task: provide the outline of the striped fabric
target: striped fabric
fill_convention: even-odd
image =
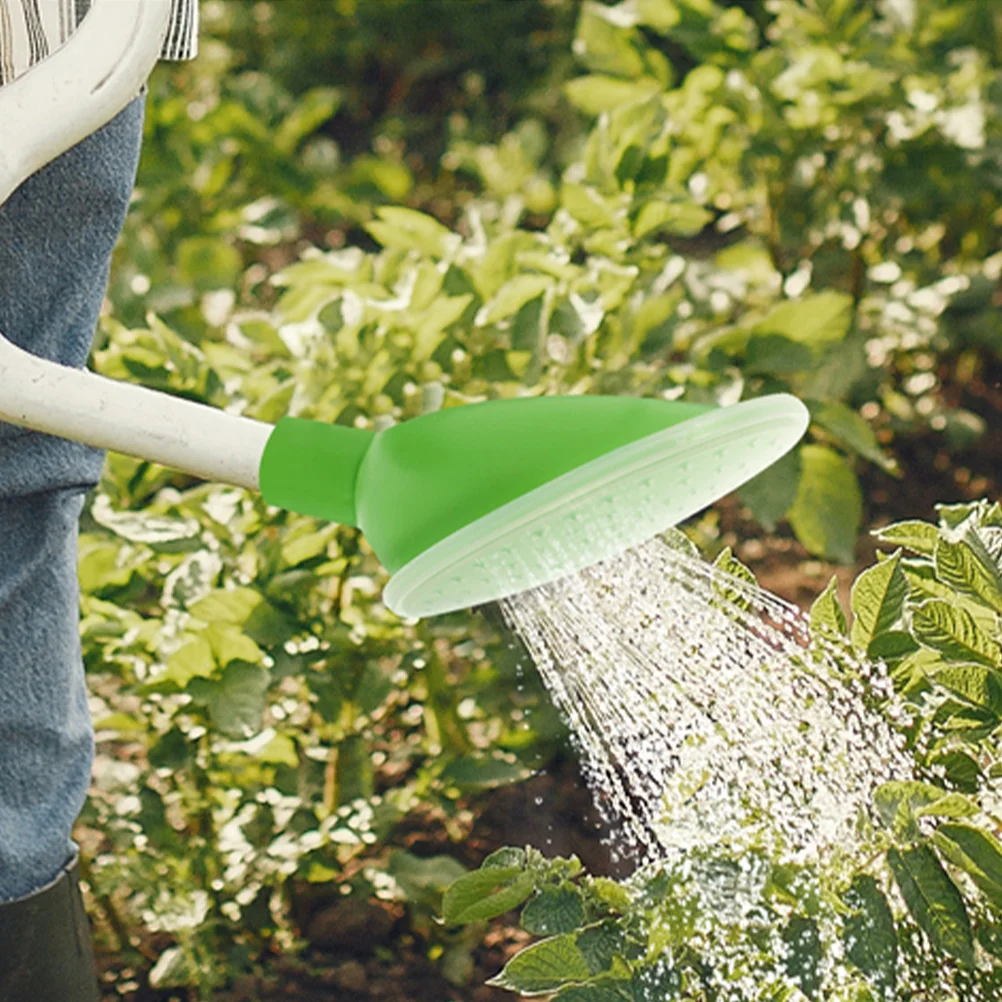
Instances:
[[[90,8],[91,0],[0,0],[0,86],[10,82],[59,48],[79,25]],[[195,58],[198,48],[198,0],[173,0],[170,26],[161,51],[161,60],[183,61]]]

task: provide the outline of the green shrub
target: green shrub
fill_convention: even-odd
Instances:
[[[1002,950],[997,933],[1002,916],[1002,821],[994,788],[1002,769],[998,745],[1002,719],[1002,505],[982,503],[937,506],[939,525],[909,519],[872,533],[895,550],[858,575],[853,585],[851,629],[837,597],[835,577],[811,607],[811,635],[843,640],[846,652],[885,661],[910,721],[887,714],[888,725],[906,734],[917,781],[884,783],[873,795],[877,826],[866,834],[856,862],[824,860],[814,867],[783,862],[762,852],[731,857],[714,850],[693,852],[673,865],[642,868],[623,882],[588,876],[577,859],[545,859],[531,847],[502,849],[450,886],[442,902],[445,923],[493,918],[521,905],[521,925],[542,940],[516,954],[492,983],[526,995],[555,993],[554,999],[590,1002],[717,998],[711,983],[715,973],[730,984],[729,1002],[797,998],[855,1000],[914,998],[913,991],[934,991],[941,971],[955,994],[922,994],[931,1001],[995,998],[1002,984]],[[732,965],[714,972],[714,949],[726,944]],[[742,908],[723,908],[717,898],[736,904],[735,886],[751,896]],[[842,658],[849,685],[855,675]]]

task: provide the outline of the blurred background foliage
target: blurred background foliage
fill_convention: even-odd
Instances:
[[[738,493],[764,534],[788,529],[810,555],[850,567],[870,511],[858,477],[871,465],[910,488],[895,451],[913,439],[971,450],[987,432],[984,419],[944,395],[944,384],[997,380],[1000,368],[1002,8],[947,0],[620,0],[381,0],[202,2],[201,54],[194,63],[160,64],[151,79],[137,192],[117,253],[93,362],[95,370],[272,422],[287,414],[376,428],[442,407],[497,397],[549,393],[628,393],[726,404],[771,392],[792,391],[809,405],[814,421],[802,444]],[[85,513],[81,549],[83,640],[100,742],[94,792],[80,823],[90,881],[123,949],[143,952],[158,984],[215,985],[251,963],[267,943],[293,944],[290,897],[297,882],[339,886],[339,893],[407,905],[411,933],[458,985],[468,978],[477,930],[457,938],[426,919],[452,866],[415,881],[401,832],[418,816],[441,826],[455,845],[470,835],[483,793],[575,754],[538,678],[491,611],[401,622],[378,601],[387,577],[358,531],[271,509],[246,491],[199,483],[155,465],[112,454]],[[145,934],[160,931],[171,945],[154,949]]]

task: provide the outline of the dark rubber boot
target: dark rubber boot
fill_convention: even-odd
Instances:
[[[5,1002],[100,1002],[90,929],[79,886],[79,860],[75,859],[50,885],[31,895],[0,904],[0,1001]]]

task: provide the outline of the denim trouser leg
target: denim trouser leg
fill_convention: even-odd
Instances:
[[[78,523],[86,492],[98,484],[104,460],[104,451],[0,423],[0,902],[29,895],[54,882],[80,851],[70,834],[87,797],[94,752],[94,736],[88,705],[79,634]],[[86,364],[108,280],[111,252],[121,232],[135,181],[142,136],[145,90],[112,121],[33,175],[0,208],[0,330],[10,341],[39,356],[81,369]]]

